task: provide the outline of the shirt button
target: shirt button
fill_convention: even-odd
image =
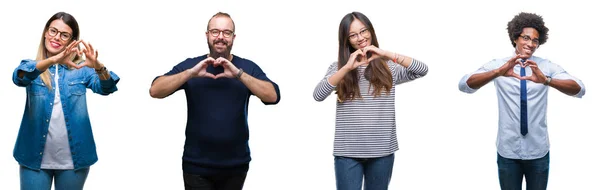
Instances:
[[[42,152],[40,152],[40,155],[42,155]]]
[[[47,137],[45,136],[47,135],[43,135],[43,138]]]
[[[49,122],[49,120],[46,120],[46,122]]]
[[[53,105],[53,103],[50,103],[50,105]]]

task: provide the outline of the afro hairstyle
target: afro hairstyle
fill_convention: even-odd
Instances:
[[[507,28],[511,43],[512,43],[513,47],[517,47],[516,46],[515,42],[521,34],[524,28],[530,27],[536,29],[539,34],[539,45],[543,44],[547,41],[548,37],[548,33],[549,29],[546,27],[542,17],[538,15],[533,13],[528,13],[522,12],[517,15],[507,24]]]

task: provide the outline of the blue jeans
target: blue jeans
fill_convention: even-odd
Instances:
[[[53,177],[55,182],[55,190],[82,190],[86,179],[89,172],[89,168],[84,168],[77,170],[58,170],[42,169],[38,171],[30,169],[24,166],[20,166],[20,182],[21,190],[50,190],[52,185]]]
[[[352,158],[336,156],[334,159],[336,179],[336,184],[337,190],[360,190],[363,183],[363,176],[364,178],[364,190],[387,190],[390,182],[393,168],[394,154],[377,158]]]
[[[549,171],[549,153],[544,156],[544,157],[536,159],[530,160],[510,159],[502,157],[498,153],[497,159],[499,179],[502,190],[522,190],[522,184],[523,174],[525,177],[527,190],[545,190],[547,186]]]

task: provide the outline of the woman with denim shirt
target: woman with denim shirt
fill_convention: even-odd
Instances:
[[[79,40],[79,28],[77,22],[73,16],[67,13],[59,12],[52,16],[47,22],[43,31],[37,55],[36,60],[23,60],[13,73],[13,81],[17,86],[26,88],[27,97],[23,116],[14,151],[14,157],[20,165],[20,179],[21,189],[50,189],[54,179],[56,190],[67,189],[82,189],[84,185],[90,166],[98,160],[86,103],[86,88],[90,89],[95,93],[107,95],[116,91],[119,77],[112,72],[107,71],[103,64],[98,61],[98,52],[88,43]],[[83,44],[84,48],[79,49],[79,44]],[[81,59],[83,54],[87,60]]]

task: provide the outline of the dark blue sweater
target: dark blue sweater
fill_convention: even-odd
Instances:
[[[221,78],[217,79],[205,78],[191,78],[179,88],[185,90],[188,110],[186,130],[186,137],[183,158],[183,172],[200,175],[211,175],[241,173],[247,172],[251,158],[248,143],[249,134],[247,120],[249,99],[252,93],[239,79]],[[251,61],[234,55],[232,61],[235,66],[244,70],[244,72],[260,80],[271,82],[274,86],[277,94],[277,102],[262,102],[266,104],[277,104],[281,98],[278,85],[270,80],[257,64]],[[173,75],[191,68],[208,56],[204,55],[196,58],[189,58],[177,65],[165,75]],[[215,74],[223,71],[222,67],[215,67],[209,65],[206,71]]]

